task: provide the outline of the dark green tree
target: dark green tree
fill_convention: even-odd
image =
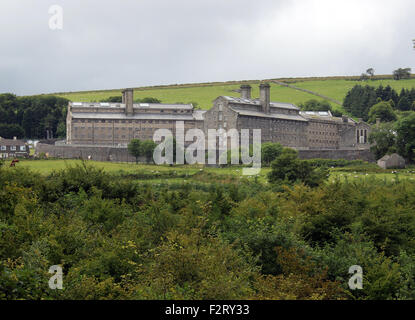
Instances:
[[[111,97],[101,100],[101,102],[119,103],[123,102],[122,101],[122,96],[111,96]]]
[[[373,68],[370,68],[366,70],[366,72],[372,79],[374,77],[375,71]]]
[[[368,119],[368,114],[371,107],[377,103],[377,94],[375,88],[367,86],[356,85],[348,92],[344,100],[343,107],[344,105],[345,110],[351,114],[356,117],[361,118],[365,121],[369,120]]]
[[[142,155],[141,152],[141,141],[138,139],[132,139],[128,145],[128,150],[131,155],[135,157],[136,161],[136,165],[138,162],[138,158]]]
[[[396,126],[397,138],[397,148],[400,155],[401,155],[411,162],[415,161],[415,156],[414,158],[415,150],[415,113],[410,114],[410,115],[399,120]]]
[[[22,138],[24,137],[24,131],[22,127],[20,125],[16,124],[4,124],[0,123],[0,137],[7,139],[12,139],[13,137]]]
[[[408,79],[410,78],[411,74],[411,68],[400,68],[398,69],[393,71],[393,76],[395,80]]]
[[[281,144],[277,143],[276,143],[266,142],[268,143],[263,143],[261,146],[261,155],[262,159],[261,161],[264,165],[268,165],[279,156],[281,155],[283,148]]]
[[[385,155],[396,152],[396,144],[397,140],[396,133],[394,129],[394,123],[382,123],[377,127],[373,128],[369,136],[369,143],[374,144],[371,148],[371,150],[375,155],[378,160]]]
[[[59,122],[57,129],[57,137],[60,138],[65,138],[66,136],[66,123],[64,121],[60,121],[62,122]]]
[[[400,99],[398,103],[397,108],[398,109],[402,111],[406,111],[410,110],[412,106],[412,102],[410,101],[408,96],[406,95],[401,98]]]
[[[323,167],[319,168],[315,168],[307,161],[298,159],[298,151],[288,148],[284,148],[280,156],[270,164],[272,169],[268,176],[268,182],[276,184],[287,183],[291,184],[297,182],[301,182],[311,187],[314,187],[319,185],[328,178],[328,173],[327,169]]]
[[[140,155],[145,156],[147,164],[148,163],[152,162],[154,150],[156,148],[157,144],[151,140],[144,140],[146,141],[141,141],[140,146]]]
[[[376,90],[376,94],[378,98],[379,98],[383,101],[387,101],[392,100],[396,106],[399,100],[399,97],[396,91],[389,85],[388,85],[384,88],[381,84]]]
[[[311,99],[307,101],[299,104],[300,109],[306,111],[330,111],[333,109],[332,108],[329,102],[325,100],[321,101],[315,99]]]
[[[332,110],[331,112],[334,117],[342,117],[342,115],[343,115],[341,111],[337,110]]]
[[[381,102],[371,107],[369,113],[369,123],[375,123],[377,118],[380,118],[381,122],[386,122],[395,121],[397,118],[395,112],[394,112],[392,107],[389,102]]]

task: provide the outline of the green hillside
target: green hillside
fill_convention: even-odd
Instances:
[[[238,96],[239,94],[233,90],[237,90],[242,82],[233,82],[229,83],[199,84],[164,86],[139,88],[135,88],[134,95],[135,98],[153,97],[158,99],[165,103],[182,103],[197,102],[198,106],[203,109],[209,109],[212,105],[212,101],[218,96],[223,95]],[[356,80],[352,80],[325,78],[312,78],[309,80],[303,78],[293,79],[286,79],[287,82],[297,87],[309,90],[329,97],[342,102],[346,94],[354,85],[359,84],[377,87],[382,84],[384,86],[389,85],[399,92],[403,88],[410,88],[415,87],[415,79],[403,80],[396,81],[391,79],[383,80],[376,80],[363,82]],[[324,100],[311,94],[271,83],[271,99],[274,101],[287,102],[297,104],[304,102],[310,99]],[[73,101],[84,102],[97,102],[105,99],[111,96],[121,95],[121,89],[117,90],[95,91],[60,93],[55,95],[67,98]],[[252,93],[253,97],[259,97],[258,81],[249,81],[243,83],[249,83],[253,88]],[[334,109],[342,110],[341,107],[331,103]]]
[[[305,81],[294,83],[292,84],[298,87],[320,93],[334,99],[342,101],[347,93],[351,88],[357,84],[363,85],[367,85],[377,87],[381,85],[385,86],[389,85],[399,93],[402,88],[410,89],[415,87],[415,79],[402,80],[396,81],[398,80],[387,79],[389,80],[378,80],[362,82],[363,81],[337,80],[323,80]]]

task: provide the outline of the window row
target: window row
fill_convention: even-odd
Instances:
[[[26,151],[26,146],[10,146],[10,150],[13,151],[18,151],[16,150],[22,151]],[[5,151],[7,150],[7,146],[1,146],[0,149],[1,151]]]
[[[309,131],[309,134],[318,135],[324,135],[335,136],[338,135],[334,132],[322,131],[324,132],[318,131]]]
[[[96,120],[75,119],[71,121],[74,123],[137,123],[135,124],[144,123],[150,123],[161,124],[174,123],[180,120],[106,120],[104,119]],[[194,124],[193,123],[192,121],[186,121],[186,123],[190,124]]]
[[[313,139],[309,139],[309,142],[312,143],[317,143],[332,144],[334,145],[338,143],[337,142],[336,140],[323,140]]]

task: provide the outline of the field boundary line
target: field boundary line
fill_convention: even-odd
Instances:
[[[337,100],[326,96],[312,91],[307,89],[300,88],[286,83],[275,80],[271,80],[271,82],[278,84],[282,86],[287,87],[293,89],[311,94],[322,98],[330,101],[342,107],[343,107],[342,103],[341,102]]]

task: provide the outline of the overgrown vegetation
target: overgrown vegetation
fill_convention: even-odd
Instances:
[[[374,144],[371,149],[378,159],[382,157],[386,154],[397,152],[406,159],[409,163],[413,163],[415,160],[415,112],[410,112],[412,113],[402,116],[398,121],[394,122],[382,123],[374,127],[369,137],[369,142]]]
[[[415,290],[415,218],[413,214],[415,203],[415,183],[409,180],[390,182],[376,180],[327,182],[311,187],[297,181],[279,184],[266,184],[246,179],[234,179],[224,183],[213,173],[200,175],[206,183],[149,184],[114,173],[110,174],[85,163],[43,176],[22,168],[0,168],[0,299],[331,299],[413,299]],[[364,271],[363,290],[353,291],[348,290],[348,267],[358,264]],[[49,267],[57,264],[63,267],[63,290],[48,289]]]

